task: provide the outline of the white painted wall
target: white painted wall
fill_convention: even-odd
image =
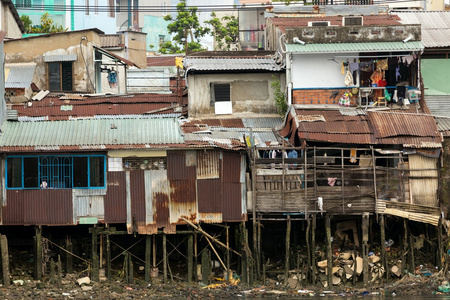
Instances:
[[[292,69],[291,69],[293,88],[331,88],[346,87],[344,83],[344,75],[341,74],[341,67],[342,61],[347,60],[347,58],[335,58],[335,62],[333,59],[336,54],[293,54],[292,57]],[[358,56],[354,53],[352,54],[345,54],[349,56]]]

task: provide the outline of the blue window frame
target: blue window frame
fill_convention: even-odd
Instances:
[[[65,188],[88,189],[105,188],[106,184],[106,155],[44,155],[12,156],[6,156],[6,187],[9,189],[29,189],[50,188],[61,189]]]

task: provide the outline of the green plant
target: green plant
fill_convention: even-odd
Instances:
[[[284,117],[287,111],[288,107],[286,100],[286,96],[284,92],[281,89],[281,84],[279,80],[273,74],[272,77],[273,81],[271,83],[271,88],[273,89],[274,93],[274,98],[278,114],[282,117]]]

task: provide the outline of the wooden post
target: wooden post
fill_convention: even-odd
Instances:
[[[332,288],[332,266],[333,268],[331,241],[331,218],[329,214],[326,214],[325,221],[326,233],[327,249],[327,256],[326,254],[327,260],[327,276],[328,288]]]
[[[368,240],[369,232],[368,234],[369,224],[369,214],[367,213],[363,213],[362,218],[362,247],[363,269],[363,281],[364,285],[367,285],[369,280],[369,274],[368,255]]]
[[[129,277],[128,279],[128,283],[133,284],[134,282],[134,268],[132,260],[132,256],[130,253],[128,256],[128,273]]]
[[[442,229],[442,218],[439,218],[439,221],[437,229],[438,248],[437,254],[438,258],[438,265],[441,270],[443,267],[443,247],[442,236],[443,238]]]
[[[188,238],[187,257],[187,263],[188,267],[187,278],[188,283],[190,284],[192,283],[193,275],[193,268],[194,270],[193,261],[193,235],[189,235]]]
[[[36,226],[35,229],[35,235],[34,239],[35,245],[35,256],[34,254],[35,260],[35,279],[38,280],[42,280],[43,272],[43,267],[42,246],[42,229],[40,226]]]
[[[162,235],[163,241],[163,281],[165,285],[167,282],[167,271],[168,273],[167,266],[168,261],[167,256],[167,247],[166,234],[163,233]]]
[[[405,275],[406,264],[407,256],[408,245],[407,240],[408,235],[407,224],[407,220],[405,219],[403,219],[403,249],[402,254],[401,273],[401,277],[402,279]]]
[[[56,282],[55,278],[56,274],[55,269],[55,263],[53,259],[51,259],[50,262],[50,283],[51,285],[55,285]]]
[[[246,284],[248,284],[248,272],[247,268],[248,260],[247,252],[245,248],[247,244],[246,243],[246,235],[245,224],[246,223],[242,222],[239,226],[240,230],[240,238],[241,244],[240,246],[242,255],[241,262],[241,273],[242,282]]]
[[[409,263],[410,261],[409,268],[409,272],[413,274],[414,274],[415,270],[415,266],[414,249],[414,241],[413,236],[410,232],[409,237],[409,248],[410,256]]]
[[[95,227],[93,227],[92,230],[91,252],[91,268],[92,272],[91,279],[94,281],[99,281],[99,260],[97,251],[98,245],[98,229]]]
[[[227,248],[226,259],[227,279],[227,283],[229,283],[232,276],[232,271],[230,271],[230,259],[229,242],[229,227],[226,222],[225,224],[226,228],[226,242]]]
[[[311,280],[310,272],[311,268],[311,256],[310,237],[311,232],[310,228],[311,226],[310,217],[307,213],[306,217],[307,223],[306,234],[305,234],[307,250],[307,264],[306,277],[306,281]]]
[[[145,282],[150,282],[151,256],[151,237],[150,235],[146,235],[145,257],[145,269],[144,276]]]
[[[99,239],[100,237],[99,248],[99,269],[103,268],[103,234],[100,234]]]
[[[353,269],[354,267],[352,278],[352,285],[354,286],[356,285],[357,277],[357,272],[356,274],[357,266],[357,260],[356,258],[358,254],[356,250],[355,244],[353,244],[353,257],[355,258],[354,261],[354,265]]]
[[[66,247],[66,251],[67,249],[68,253],[65,253],[65,265],[66,273],[70,273],[69,274],[73,272],[73,255],[72,257],[73,249],[73,245],[71,240],[71,236],[67,236],[65,241]]]
[[[112,279],[111,262],[111,254],[110,239],[110,235],[108,232],[106,235],[106,276],[108,280],[110,280]]]
[[[2,265],[3,283],[4,286],[9,286],[10,284],[10,278],[9,259],[9,255],[7,237],[6,235],[0,235],[0,245],[2,261]]]
[[[124,265],[123,267],[124,271],[124,275],[126,283],[129,283],[129,272],[128,261],[129,263],[128,255],[129,255],[127,251],[124,251]]]
[[[316,265],[315,246],[315,241],[316,221],[316,214],[313,214],[312,216],[312,220],[311,239],[311,259],[312,271],[311,269],[312,275],[312,284],[315,285],[316,283]]]
[[[62,256],[58,255],[57,272],[57,285],[60,289],[62,285],[62,266],[61,257]]]
[[[202,263],[202,280],[203,284],[208,285],[211,273],[211,255],[209,250],[207,249],[205,249],[202,253],[201,259]]]
[[[385,274],[387,280],[388,278],[388,272],[389,272],[387,264],[387,260],[385,243],[386,239],[385,234],[385,217],[382,213],[379,217],[380,225],[380,236],[381,242],[380,240],[381,250],[381,264],[384,268],[385,270]]]
[[[290,258],[289,260],[290,252],[290,242],[291,226],[291,222],[290,215],[287,216],[286,232],[286,236],[285,255],[285,280],[285,284],[288,284],[289,273],[290,265]]]

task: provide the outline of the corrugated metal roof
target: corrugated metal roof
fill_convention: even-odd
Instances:
[[[425,100],[428,107],[431,113],[435,116],[437,116],[450,117],[450,95],[425,95]]]
[[[112,47],[117,47],[121,46],[121,34],[109,34],[105,35],[100,35],[101,43],[101,47],[107,47],[105,48]]]
[[[450,117],[436,117],[435,120],[436,120],[439,131],[443,132],[444,131],[450,131]]]
[[[36,63],[26,63],[22,64],[16,64],[6,65],[5,67],[10,69],[7,79],[6,78],[5,88],[27,88],[31,85],[36,66]]]
[[[385,51],[389,52],[404,51],[420,51],[424,49],[423,44],[419,41],[410,41],[405,43],[403,42],[379,42],[357,43],[341,43],[307,44],[303,45],[299,44],[286,44],[286,52],[305,53],[334,53],[357,52],[381,52]]]
[[[248,70],[255,70],[276,71],[280,71],[283,69],[281,64],[277,63],[274,57],[266,57],[246,58],[238,57],[240,58],[228,57],[227,58],[221,57],[211,57],[207,58],[197,57],[186,57],[183,63],[185,68],[191,68],[192,70],[205,71],[241,70],[243,71]]]
[[[179,131],[178,121],[174,118],[154,118],[152,119],[93,119],[62,121],[22,122],[16,122],[8,121],[3,123],[0,138],[0,147],[47,147],[70,146],[76,145],[85,146],[112,145],[131,145],[179,143],[184,143],[184,140]]]
[[[70,61],[76,61],[77,59],[77,55],[75,54],[64,54],[62,55],[44,55],[44,62],[53,62]]]
[[[438,47],[446,47],[450,46],[450,11],[397,11],[395,12],[400,18],[400,22],[403,24],[421,24],[422,32],[422,41],[425,47],[429,48]]]

